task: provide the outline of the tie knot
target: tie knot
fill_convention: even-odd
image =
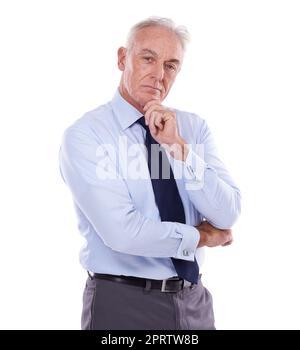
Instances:
[[[148,128],[149,129],[147,125],[145,123],[145,117],[143,116],[140,118],[139,118],[136,122],[143,126],[144,130],[145,128],[147,132]]]

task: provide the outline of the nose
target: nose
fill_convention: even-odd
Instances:
[[[152,77],[155,78],[156,81],[161,81],[163,80],[165,71],[164,70],[164,65],[162,64],[155,64],[153,68],[151,74],[152,72]]]

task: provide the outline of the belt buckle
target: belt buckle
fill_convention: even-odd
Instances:
[[[172,279],[164,279],[162,282],[161,292],[168,293],[177,293],[177,290],[173,290],[167,289],[167,281],[169,281]],[[184,284],[184,280],[182,280],[182,286],[181,290],[182,289]]]
[[[193,289],[195,285],[195,284],[186,280],[184,280],[184,285],[183,283],[184,288],[189,288]]]

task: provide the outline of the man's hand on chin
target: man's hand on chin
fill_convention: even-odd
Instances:
[[[163,147],[169,152],[171,156],[178,160],[185,161],[189,150],[188,146],[183,138],[179,135],[177,126],[176,113],[173,111],[161,105],[160,100],[151,100],[144,106],[145,116],[145,122],[149,127],[152,137]]]

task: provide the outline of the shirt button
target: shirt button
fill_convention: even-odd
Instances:
[[[183,250],[183,255],[185,256],[189,256],[189,254],[188,250],[184,249],[186,250]]]

